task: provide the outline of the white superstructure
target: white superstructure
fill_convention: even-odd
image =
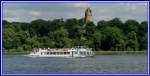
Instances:
[[[71,48],[64,48],[60,49],[56,48],[46,48],[48,49],[42,48],[44,49],[40,48],[34,48],[32,52],[28,55],[26,56],[35,57],[81,57],[94,56],[94,51],[93,53],[92,48],[86,48],[82,46],[77,46],[79,47]]]

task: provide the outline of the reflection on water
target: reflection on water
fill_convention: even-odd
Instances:
[[[106,73],[104,74],[121,73],[119,74],[127,73],[136,74],[134,73],[145,74],[147,73],[147,56],[118,56],[120,55],[112,56],[99,56],[84,58],[33,58],[21,56],[14,55],[16,56],[3,56],[3,73],[12,74],[16,73],[19,74],[40,73],[44,74],[47,73],[49,74],[54,73],[70,73],[68,74],[75,73],[95,73],[93,74],[97,73],[101,74]]]

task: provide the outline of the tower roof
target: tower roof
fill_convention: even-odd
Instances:
[[[86,12],[91,12],[91,10],[92,9],[88,8],[87,7]]]

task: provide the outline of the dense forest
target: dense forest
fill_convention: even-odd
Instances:
[[[147,50],[147,40],[148,24],[146,21],[140,22],[137,21],[132,19],[128,19],[128,20],[124,22],[122,21],[118,18],[114,18],[111,20],[106,21],[104,20],[98,21],[96,25],[92,22],[89,22],[85,24],[84,23],[84,19],[78,19],[73,18],[65,20],[61,19],[47,20],[38,19],[33,21],[29,23],[19,22],[9,22],[5,20],[3,20],[3,49],[7,51],[13,51],[17,52],[30,51],[34,48],[49,48],[47,47],[54,48],[70,48],[76,46],[86,46],[92,48],[97,51],[102,51],[100,50],[109,51],[143,51]]]

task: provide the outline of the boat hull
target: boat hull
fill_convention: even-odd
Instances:
[[[30,57],[34,57],[32,58],[39,57],[50,57],[63,58],[61,57],[68,58],[72,58],[81,57],[79,58],[88,57],[93,57],[93,55],[85,56],[66,56],[62,55],[58,56],[46,55],[25,55],[23,56]]]

